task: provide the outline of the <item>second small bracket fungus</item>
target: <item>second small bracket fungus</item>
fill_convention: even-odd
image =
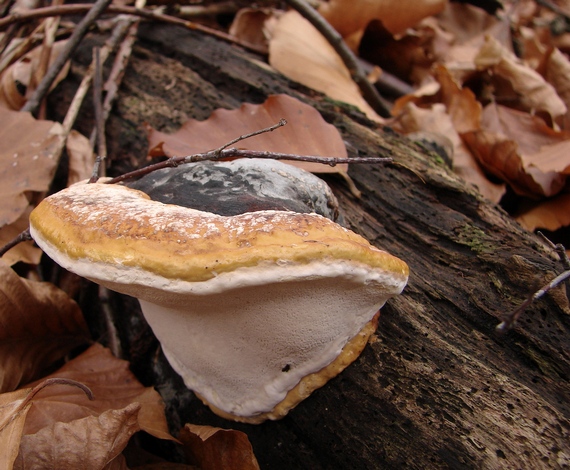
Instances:
[[[139,298],[145,316],[159,340],[170,363],[192,390],[219,415],[240,421],[255,423],[279,418],[357,358],[376,326],[377,312],[387,299],[403,290],[408,278],[408,266],[401,260],[372,246],[362,237],[319,215],[267,210],[232,216],[223,216],[150,200],[143,192],[117,185],[89,184],[74,186],[46,198],[30,216],[31,234],[40,247],[55,261],[67,269],[116,291]]]

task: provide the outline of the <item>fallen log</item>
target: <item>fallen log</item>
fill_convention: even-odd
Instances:
[[[264,58],[204,35],[171,26],[143,26],[119,98],[108,127],[107,141],[112,164],[109,173],[117,175],[145,163],[146,145],[142,128],[144,121],[163,131],[173,131],[188,118],[206,119],[216,107],[236,108],[243,102],[262,103],[269,94],[286,93],[316,107],[340,131],[353,157],[390,156],[395,162],[380,166],[352,164],[349,173],[362,195],[358,200],[342,178],[325,177],[337,196],[347,226],[408,263],[412,274],[403,295],[389,301],[381,313],[378,330],[358,360],[279,421],[255,425],[235,424],[213,415],[184,385],[168,365],[133,299],[112,295],[110,300],[125,357],[131,361],[133,370],[144,383],[156,386],[163,396],[173,431],[185,422],[235,428],[247,432],[262,469],[466,468],[561,468],[570,464],[570,312],[564,288],[557,288],[529,307],[512,330],[500,335],[495,331],[502,318],[563,269],[555,255],[534,235],[523,230],[505,211],[481,197],[476,190],[458,179],[441,160],[421,146],[365,119],[358,111],[328,99],[285,78],[266,65]],[[99,308],[93,287],[86,287],[82,302],[96,336],[105,337],[105,327],[98,319]],[[65,81],[51,100],[62,113],[73,94],[74,80]],[[92,53],[87,41],[75,58],[77,64],[88,64]],[[93,125],[88,112],[78,128],[88,135]]]

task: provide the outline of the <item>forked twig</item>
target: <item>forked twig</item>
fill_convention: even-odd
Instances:
[[[232,158],[261,158],[268,159],[298,161],[316,163],[332,166],[345,163],[387,163],[392,162],[392,158],[386,157],[354,158],[334,158],[310,155],[304,155],[240,149],[227,147],[238,142],[254,136],[272,131],[287,124],[286,119],[282,119],[276,124],[238,137],[218,148],[202,153],[185,156],[172,157],[163,161],[119,176],[109,180],[105,183],[111,184],[118,183],[130,179],[142,176],[160,169],[176,167],[183,164],[194,163],[204,161],[217,161]]]
[[[561,283],[570,278],[570,270],[567,270],[557,276],[545,286],[540,289],[528,298],[515,310],[506,316],[504,320],[496,327],[496,330],[500,332],[504,332],[510,329],[518,319],[523,312],[532,302],[541,298],[545,294],[553,288],[557,287]]]
[[[311,162],[332,166],[345,163],[386,163],[393,162],[392,158],[386,157],[354,158],[335,158],[270,152],[264,151],[246,150],[228,147],[238,142],[260,134],[270,132],[287,124],[286,119],[282,119],[277,123],[265,128],[242,135],[215,149],[202,153],[179,157],[173,157],[153,165],[127,173],[106,181],[107,184],[118,183],[130,179],[148,174],[159,169],[174,167],[184,164],[209,160],[214,161],[230,158],[259,158]],[[0,257],[13,247],[23,241],[31,239],[29,228],[8,244],[0,249]],[[101,160],[98,156],[89,183],[97,182]]]

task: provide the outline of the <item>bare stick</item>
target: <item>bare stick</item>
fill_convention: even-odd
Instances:
[[[277,128],[285,126],[288,122],[282,118],[277,124],[270,126],[266,128],[242,135],[225,144],[214,151],[220,152],[225,149],[238,142],[261,134],[271,132]]]
[[[103,104],[103,120],[107,120],[115,100],[118,94],[119,87],[123,79],[128,61],[131,54],[133,45],[135,41],[140,20],[135,17],[130,17],[124,21],[129,25],[125,38],[122,41],[115,57],[111,70],[103,87],[106,92]],[[96,126],[94,127],[90,136],[90,143],[92,148],[94,148],[97,132]]]
[[[157,12],[147,9],[128,6],[108,5],[106,12],[114,14],[124,14],[138,16],[150,20],[158,21],[183,27],[187,29],[199,31],[225,41],[237,44],[253,51],[265,54],[265,50],[255,45],[240,40],[228,34],[200,24]],[[0,30],[15,23],[25,22],[44,17],[82,14],[93,6],[90,4],[75,4],[55,7],[47,7],[39,8],[24,12],[14,13],[5,17],[0,19]]]
[[[390,107],[386,100],[382,98],[376,89],[368,80],[354,53],[350,50],[338,32],[311,6],[304,0],[286,0],[288,4],[296,10],[305,18],[324,36],[339,55],[348,69],[353,79],[359,87],[364,98],[377,113],[383,117],[390,117]]]
[[[257,158],[309,162],[332,166],[339,164],[350,163],[367,163],[371,164],[386,163],[393,162],[392,158],[373,157],[355,158],[339,158],[270,152],[231,148],[220,150],[214,150],[204,153],[180,157],[173,157],[161,162],[119,176],[106,182],[109,183],[117,183],[129,179],[139,177],[160,169],[176,167],[183,164],[205,161],[216,161],[231,158]]]
[[[95,67],[95,71],[93,79],[93,94],[94,110],[97,134],[97,153],[103,158],[106,156],[106,145],[104,131],[104,124],[102,102],[102,69],[100,59],[100,49],[96,47],[93,52],[93,56]]]
[[[12,248],[19,244],[19,243],[27,241],[32,240],[32,237],[31,237],[29,228],[24,231],[19,234],[19,235],[4,246],[0,248],[0,257],[1,257]]]
[[[33,94],[26,103],[21,111],[35,112],[39,106],[41,101],[45,97],[53,82],[75,49],[79,44],[87,32],[88,29],[108,6],[112,0],[97,0],[87,14],[76,27],[73,33],[65,45],[61,53],[49,68],[46,74]]]
[[[504,321],[503,321],[495,328],[500,332],[504,332],[510,329],[518,319],[523,312],[532,302],[541,298],[545,294],[553,288],[557,287],[561,283],[570,278],[570,269],[557,276],[551,281],[532,295],[526,300],[515,310],[506,316]]]

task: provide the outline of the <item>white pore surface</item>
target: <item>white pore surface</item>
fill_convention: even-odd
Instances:
[[[321,260],[302,265],[281,261],[235,270],[202,282],[191,282],[172,280],[132,267],[69,258],[35,233],[31,234],[52,259],[63,267],[116,291],[138,297],[145,315],[172,366],[182,377],[189,388],[199,393],[210,403],[231,414],[249,417],[272,410],[302,378],[327,366],[338,356],[341,350],[371,319],[388,298],[401,292],[408,280],[405,276],[351,261]]]
[[[158,338],[171,365],[183,378],[187,386],[201,395],[210,403],[231,414],[247,417],[272,410],[303,377],[328,365],[338,356],[341,350],[371,319],[388,298],[401,290],[404,286],[358,283],[348,277],[281,282],[262,286],[247,286],[227,292],[223,295],[206,295],[189,298],[183,310],[165,307],[140,300],[146,318]]]

